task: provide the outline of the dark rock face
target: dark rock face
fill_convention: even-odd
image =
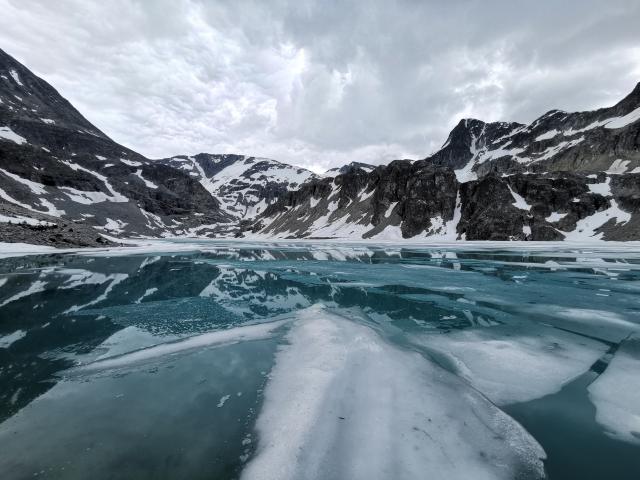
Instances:
[[[427,230],[431,226],[431,218],[439,217],[446,221],[453,218],[456,202],[458,183],[452,170],[435,168],[426,162],[417,162],[412,164],[405,161],[394,161],[386,167],[381,167],[372,172],[373,183],[376,187],[372,220],[372,225],[378,225],[382,217],[391,204],[395,202],[399,205],[398,214],[402,220],[401,231],[404,238],[412,237]]]
[[[521,240],[525,238],[523,227],[527,221],[527,215],[521,210],[513,206],[513,197],[509,190],[507,183],[494,176],[488,176],[479,181],[462,184],[461,198],[463,207],[460,229],[467,240],[507,240],[512,239]]]
[[[504,177],[492,174],[471,182],[459,183],[452,169],[433,166],[427,162],[394,161],[371,172],[351,172],[337,177],[310,182],[297,191],[287,193],[259,217],[259,222],[246,225],[245,230],[278,236],[324,238],[328,230],[338,237],[350,232],[348,228],[333,230],[322,227],[334,224],[358,225],[363,238],[375,238],[388,227],[398,227],[402,238],[434,236],[443,240],[532,240],[537,241],[560,240],[580,227],[578,223],[595,215],[606,215],[600,223],[585,226],[584,240],[600,235],[605,239],[631,239],[640,237],[640,228],[635,219],[640,209],[640,175],[616,176],[560,173],[534,174],[523,173]],[[614,203],[623,210],[615,211]]]
[[[294,232],[303,237],[319,237],[314,227],[318,220],[327,215],[327,210],[333,212],[328,218],[328,223],[346,218],[364,230],[361,234],[365,239],[375,235],[389,226],[398,226],[403,237],[408,238],[432,228],[432,217],[439,217],[445,221],[452,220],[456,205],[457,181],[452,170],[436,168],[426,162],[395,161],[386,166],[380,166],[369,172],[362,169],[351,169],[333,179],[325,178],[309,182],[299,190],[285,194],[259,217],[263,226],[272,218],[278,218],[263,231],[276,235],[283,232]]]
[[[0,224],[2,242],[23,243],[52,246],[61,248],[70,247],[91,247],[112,246],[117,244],[101,236],[95,229],[80,222],[76,222],[45,215],[34,214],[27,218],[21,216],[20,208],[10,205],[0,206],[0,216],[7,218],[15,218],[10,222],[4,222]]]
[[[451,132],[447,140],[441,149],[429,158],[434,165],[448,167],[455,169],[463,168],[472,158],[475,152],[480,150],[487,145],[511,134],[524,127],[522,124],[501,122],[487,123],[474,119],[463,119],[458,124]]]
[[[468,240],[561,240],[565,237],[562,232],[568,232],[575,228],[578,221],[610,206],[606,198],[598,194],[590,193],[585,178],[576,175],[558,176],[539,176],[518,174],[511,177],[503,178],[491,174],[479,180],[462,184],[461,193],[463,209],[458,231]],[[521,196],[530,208],[517,208],[512,191]],[[548,220],[555,211],[562,219],[555,221]]]

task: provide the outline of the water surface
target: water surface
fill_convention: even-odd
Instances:
[[[193,478],[478,478],[640,478],[640,401],[634,402],[640,388],[640,252],[612,247],[569,248],[439,247],[225,242],[171,243],[145,251],[140,249],[40,255],[0,259],[0,478]]]

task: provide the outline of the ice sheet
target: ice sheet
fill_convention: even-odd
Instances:
[[[391,346],[370,328],[315,306],[301,311],[286,339],[290,342],[279,351],[265,391],[265,400],[256,424],[259,436],[257,453],[242,473],[242,479],[278,480],[295,479],[414,479],[418,478],[479,479],[514,478],[519,474],[526,478],[543,478],[541,458],[545,453],[521,426],[456,377],[435,366],[417,353],[407,352]]]

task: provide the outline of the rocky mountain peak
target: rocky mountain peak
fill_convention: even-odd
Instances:
[[[367,163],[354,161],[340,167],[335,167],[328,170],[321,176],[326,177],[330,177],[360,169],[369,172],[376,168],[375,166]]]
[[[638,82],[633,90],[624,98],[613,107],[612,108],[622,113],[627,113],[632,111],[640,107],[640,82]]]

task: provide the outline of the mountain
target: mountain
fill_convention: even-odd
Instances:
[[[553,109],[528,125],[467,119],[460,121],[439,151],[421,161],[399,160],[378,167],[356,161],[318,176],[307,170],[268,159],[239,155],[202,154],[151,160],[115,142],[89,122],[51,86],[0,49],[0,241],[23,242],[56,245],[105,245],[124,237],[249,236],[257,238],[315,238],[453,240],[640,240],[640,83],[627,97],[612,107],[574,114]]]
[[[315,179],[316,175],[305,169],[282,163],[271,159],[229,154],[212,154],[203,153],[193,156],[178,156],[160,160],[158,162],[183,171],[200,182],[210,194],[221,202],[222,209],[235,220],[248,220],[263,212],[268,205],[276,201],[282,194],[296,189],[309,180]]]
[[[52,87],[0,49],[0,219],[2,226],[1,241],[28,241],[58,245],[70,244],[91,245],[107,243],[101,233],[128,236],[167,236],[184,234],[201,225],[228,223],[233,219],[198,181],[182,171],[150,160],[116,143],[89,122]]]
[[[264,237],[305,238],[345,238],[457,240],[640,240],[640,83],[631,94],[614,106],[593,111],[572,113],[552,110],[528,125],[501,122],[487,123],[473,119],[462,120],[451,132],[443,147],[433,155],[419,161],[398,160],[371,170],[351,168],[332,177],[312,180],[297,191],[285,194],[262,214],[245,234]]]
[[[108,243],[103,234],[109,237],[147,236],[152,237],[229,235],[236,232],[240,221],[252,219],[285,192],[295,189],[316,176],[310,171],[268,159],[236,155],[201,154],[152,160],[116,143],[90,123],[52,87],[0,49],[0,221],[3,227],[0,241],[22,241],[59,245],[70,244],[91,245]]]
[[[440,151],[427,159],[436,165],[449,167],[455,170],[459,181],[476,179],[491,172],[510,174],[522,172],[542,172],[559,171],[588,172],[609,171],[613,173],[623,173],[627,171],[640,171],[640,152],[638,148],[638,135],[640,131],[640,82],[627,97],[612,107],[593,111],[570,113],[559,110],[551,110],[528,125],[501,122],[487,123],[474,119],[463,119],[452,131]]]

